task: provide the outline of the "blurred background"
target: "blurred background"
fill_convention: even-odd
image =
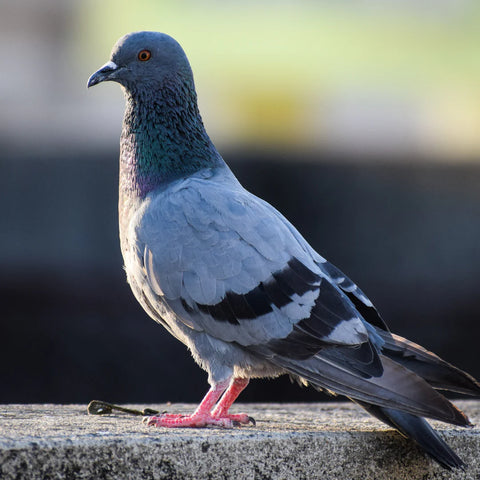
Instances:
[[[207,389],[206,376],[194,363],[187,350],[142,311],[126,284],[118,242],[117,221],[118,144],[124,101],[118,84],[105,84],[86,92],[87,77],[107,61],[114,42],[128,31],[148,29],[167,32],[181,42],[193,66],[203,119],[211,138],[245,186],[281,210],[322,254],[353,278],[377,305],[392,330],[419,343],[480,378],[479,344],[480,200],[480,3],[474,0],[400,0],[276,1],[110,0],[0,0],[0,302],[0,402],[87,402],[94,398],[120,402],[198,402]],[[323,399],[317,392],[297,387],[284,378],[273,381],[254,380],[240,398],[244,401],[294,401]]]

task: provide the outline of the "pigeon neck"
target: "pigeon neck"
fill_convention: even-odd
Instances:
[[[206,132],[198,109],[195,91],[192,79],[178,77],[173,79],[167,79],[160,89],[157,87],[145,88],[141,91],[126,90],[126,108],[121,139],[120,166],[120,190],[123,195],[143,198],[151,191],[175,179],[190,175],[201,169],[219,165],[223,162]]]

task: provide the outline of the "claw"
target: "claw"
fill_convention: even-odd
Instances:
[[[150,416],[145,416],[144,418],[143,416],[142,423],[148,425],[146,426],[150,426],[153,424],[151,423],[150,422],[152,417]]]
[[[254,418],[250,416],[248,416],[248,421],[254,426],[256,426],[256,422]]]

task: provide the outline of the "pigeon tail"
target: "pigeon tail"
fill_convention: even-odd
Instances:
[[[445,361],[432,352],[413,342],[400,336],[383,331],[377,328],[376,331],[385,343],[382,347],[382,353],[406,368],[414,372],[425,380],[434,388],[444,390],[475,396],[480,396],[480,384],[477,380],[467,373]]]
[[[316,387],[361,401],[388,408],[392,408],[415,415],[434,419],[460,426],[472,426],[466,415],[424,380],[413,372],[382,355],[380,357],[384,370],[380,377],[365,378],[346,365],[332,362],[319,354],[306,361],[298,361],[283,357],[276,356],[269,358],[272,362],[288,371],[292,375],[297,376]]]
[[[425,451],[429,456],[440,464],[444,468],[448,470],[455,468],[465,469],[465,464],[448,445],[428,423],[425,419],[417,416],[394,409],[373,405],[366,402],[355,401],[369,413],[398,431],[403,436],[411,439]]]

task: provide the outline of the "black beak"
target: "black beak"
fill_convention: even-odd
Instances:
[[[115,79],[115,73],[121,68],[112,61],[109,61],[97,71],[93,74],[90,77],[87,84],[87,89],[102,82]]]

